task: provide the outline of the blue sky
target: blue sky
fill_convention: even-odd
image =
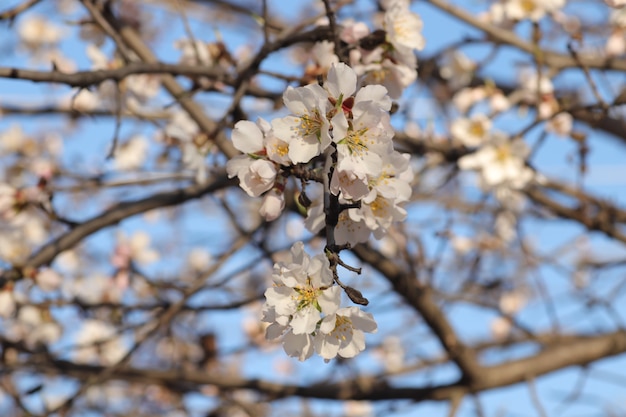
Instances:
[[[570,417],[597,415],[598,402],[594,400],[594,394],[615,403],[624,395],[624,387],[590,373],[583,400],[570,407],[563,406],[563,402],[576,384],[578,372],[568,369],[536,380],[536,389],[549,414]],[[624,162],[624,148],[604,134],[579,125],[580,130],[588,132],[592,148],[588,161],[590,169],[584,180],[585,191],[626,205],[626,166]],[[64,159],[79,172],[108,172],[111,164],[101,159],[110,144],[114,129],[114,120],[99,119],[70,137],[64,137]],[[193,203],[184,208],[189,214],[180,224],[151,226],[142,219],[131,219],[122,223],[120,228],[131,231],[150,227],[154,241],[166,241],[174,226],[188,231],[186,245],[209,244],[216,252],[221,243],[205,236],[222,236],[225,232],[216,222],[206,222],[194,210],[207,208]],[[570,325],[576,321],[588,329],[612,325],[602,312],[591,313],[572,309],[571,282],[554,268],[546,267],[537,272],[549,294],[560,301],[557,315]],[[570,140],[549,136],[533,162],[546,175],[573,183],[576,179],[576,145]],[[537,414],[528,385],[521,384],[484,393],[480,397],[486,416],[518,417]],[[422,53],[426,56],[457,40],[465,33],[475,33],[428,5],[420,2],[413,9],[422,16],[427,47]],[[569,222],[529,220],[524,223],[525,232],[532,237],[537,246],[546,253],[580,235],[583,230]],[[69,89],[0,79],[0,104],[39,105],[44,96],[48,101],[67,93]],[[450,317],[461,335],[469,339],[490,334],[487,324],[495,314],[491,311],[461,305],[450,309]],[[420,229],[428,249],[433,251],[439,241],[434,232],[443,228],[447,218],[443,214],[433,221],[433,206],[415,207],[410,214],[409,227]],[[178,59],[172,42],[185,36],[182,24],[168,15],[156,14],[160,25],[169,29],[160,33],[157,51],[162,60],[174,62]],[[214,40],[216,28],[233,51],[249,42],[251,30],[233,31],[216,24],[213,28],[192,24],[192,30],[198,39]],[[221,334],[227,350],[243,344],[243,335],[234,333],[229,325],[241,312],[225,312],[213,317],[209,328]],[[52,118],[0,117],[0,132],[14,123],[20,123],[27,132],[61,129],[65,121]],[[422,374],[393,378],[396,384],[417,384],[452,381],[456,375],[456,369],[447,367],[432,375]],[[286,380],[296,382],[303,377],[327,376],[334,368],[317,358],[306,364],[291,363],[299,370]],[[272,379],[280,378],[272,371],[278,353],[273,352],[255,359],[247,358],[250,375]],[[590,247],[608,258],[625,255],[622,247],[613,244],[598,234],[592,234]],[[75,39],[64,44],[63,52],[74,59],[81,70],[89,68],[83,42]],[[522,322],[548,327],[545,311],[536,303],[529,306],[519,315]],[[372,279],[370,285],[364,293],[371,300],[391,304],[395,301],[386,291],[385,283]],[[27,68],[37,67],[24,53],[0,54],[0,65]],[[372,312],[380,311],[381,335],[397,329],[397,319],[391,311],[376,307],[374,302],[369,306]],[[100,232],[88,240],[95,250],[105,250],[113,244],[113,229]],[[617,369],[626,369],[626,357],[606,359],[591,368],[612,372]],[[293,15],[297,2],[287,1],[268,2],[271,11],[279,12],[288,18]],[[418,411],[426,416],[446,415],[446,405],[427,403],[419,406]],[[289,72],[286,56],[278,54],[269,60],[264,68]],[[254,252],[249,250],[234,258],[219,276],[226,277]],[[516,60],[529,58],[506,51],[492,65],[492,69],[507,65]],[[529,120],[514,115],[501,119],[502,128],[515,130]],[[3,25],[0,29],[1,48],[12,49],[14,32]],[[418,351],[433,353],[436,347],[430,342],[422,344],[416,340],[406,340],[416,346],[410,346],[409,355]],[[472,400],[465,400],[457,415],[463,417],[476,415]],[[102,206],[94,204],[75,214],[76,218],[85,218],[98,212]],[[608,288],[620,279],[621,270],[601,276]],[[338,412],[337,403],[319,401],[313,409]],[[462,178],[462,191],[476,194],[472,176]],[[581,79],[567,73],[556,81],[565,85],[576,85]],[[432,117],[427,98],[419,97],[424,103],[423,113],[416,115],[424,121]],[[192,408],[201,409],[207,405],[204,398],[193,396],[189,399]],[[376,369],[367,355],[357,361],[365,369]],[[491,75],[504,80],[512,80],[510,72],[495,70]],[[414,410],[409,407],[386,415],[403,416],[414,415]],[[138,128],[130,124],[122,129],[122,137]],[[152,187],[132,195],[132,199],[154,191]],[[482,4],[470,2],[469,7],[475,10],[483,9]],[[363,11],[372,7],[370,2],[361,1]],[[174,271],[178,265],[171,262],[164,270]],[[49,5],[43,5],[34,12],[43,14]],[[474,47],[473,52],[481,57],[485,51]],[[626,310],[623,302],[618,312],[624,317]],[[498,360],[501,356],[493,354],[485,360]],[[539,131],[529,134],[531,141],[538,137]],[[279,89],[279,82],[265,87]],[[169,100],[163,93],[162,100],[166,104]],[[155,129],[150,128],[144,133],[152,134]],[[112,50],[110,42],[104,50]],[[60,205],[70,205],[61,199]],[[20,3],[9,1],[8,5]]]

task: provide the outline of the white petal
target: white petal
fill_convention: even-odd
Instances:
[[[332,66],[328,74],[327,82],[325,83],[325,87],[334,98],[339,98],[341,95],[344,100],[345,99],[353,95],[356,89],[357,76],[353,69],[348,66],[344,63],[339,63]]]
[[[255,123],[245,120],[243,120],[236,123],[232,135],[233,146],[242,152],[248,154],[253,154],[263,150],[263,133]]]

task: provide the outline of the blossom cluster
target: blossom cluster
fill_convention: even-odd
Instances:
[[[328,258],[324,255],[317,255],[312,258],[306,253],[302,242],[296,242],[291,249],[290,261],[275,264],[273,275],[274,286],[265,291],[266,302],[263,312],[263,321],[271,324],[267,329],[266,337],[271,340],[283,337],[283,345],[286,353],[301,360],[309,358],[314,351],[327,360],[340,356],[346,358],[354,357],[365,348],[364,332],[376,332],[377,326],[371,314],[363,312],[357,307],[340,308],[341,290],[339,286],[335,285]]]
[[[380,84],[387,88],[390,97],[396,99],[400,97],[405,88],[415,82],[417,78],[417,59],[413,51],[424,49],[425,41],[421,32],[423,24],[421,18],[410,10],[408,1],[404,0],[381,1],[381,5],[385,10],[380,20],[380,26],[372,32],[366,23],[349,19],[339,23],[340,29],[338,36],[341,42],[346,45],[347,54],[344,58],[359,76],[364,84]],[[322,41],[316,43],[310,51],[310,57],[315,64],[307,68],[307,73],[312,77],[327,72],[332,64],[336,63],[341,60],[335,53],[336,48],[334,42],[328,41]]]
[[[405,220],[406,212],[401,205],[410,199],[413,174],[409,162],[409,155],[397,152],[393,146],[389,111],[392,103],[386,88],[380,85],[369,85],[359,88],[359,78],[354,70],[344,63],[332,64],[325,83],[287,89],[283,97],[285,105],[291,114],[270,121],[239,121],[232,132],[233,145],[244,154],[235,157],[226,164],[229,177],[238,177],[242,189],[251,197],[264,197],[260,212],[267,221],[275,220],[285,208],[284,193],[288,178],[296,165],[312,171],[322,167],[324,174],[317,180],[326,184],[325,194],[337,197],[337,221],[333,231],[333,240],[336,245],[354,244],[367,241],[372,233],[377,238],[383,237],[394,222]],[[340,309],[340,287],[335,285],[333,271],[326,255],[319,255],[311,259],[303,251],[301,242],[292,248],[292,261],[288,264],[277,264],[274,271],[274,287],[266,292],[267,301],[264,320],[271,323],[267,335],[271,340],[282,335],[286,352],[304,361],[314,350],[326,360],[336,356],[350,357],[364,349],[362,332],[376,330],[372,317],[355,307]],[[308,210],[305,225],[313,232],[319,232],[328,222],[328,199],[307,203]]]

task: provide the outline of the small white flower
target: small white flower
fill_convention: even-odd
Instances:
[[[140,168],[145,162],[148,152],[148,141],[141,135],[135,135],[122,145],[117,147],[115,151],[115,167],[122,171],[131,171]]]
[[[459,159],[458,164],[461,169],[466,170],[480,170],[481,178],[486,186],[491,187],[504,184],[516,189],[522,188],[535,177],[533,171],[525,165],[525,159],[529,151],[527,145],[520,139],[510,140],[506,137],[502,135],[497,135],[492,142],[480,148],[472,154],[466,155]]]
[[[27,138],[19,124],[12,124],[8,129],[0,134],[0,147],[3,153],[9,154],[21,150],[24,145]]]
[[[311,259],[304,251],[303,242],[296,242],[291,249],[291,263],[277,263],[274,267],[273,279],[276,285],[265,292],[266,306],[274,308],[277,315],[289,317],[289,324],[295,334],[309,334],[314,332],[322,314],[331,314],[339,308],[340,296],[340,287],[333,285],[333,278],[328,259],[323,255],[317,255]]]
[[[57,272],[50,268],[42,268],[37,274],[35,278],[37,285],[44,291],[55,291],[61,286],[62,282],[62,277]]]
[[[357,307],[353,306],[352,307],[342,308],[324,318],[316,335],[314,340],[315,350],[320,356],[327,360],[334,358],[338,355],[345,358],[352,358],[365,349],[365,337],[364,332],[373,333],[377,332],[377,325],[371,314],[364,312]]]
[[[441,76],[446,79],[450,87],[454,91],[455,91],[466,86],[471,82],[476,66],[475,62],[470,59],[464,54],[458,51],[454,51],[445,55],[443,64],[440,70]]]
[[[325,115],[329,109],[328,94],[322,87],[316,84],[312,84],[304,87],[295,88],[289,87],[282,96],[286,107],[294,114],[285,117],[273,120],[272,126],[275,136],[289,145],[289,158],[295,163],[306,163],[326,149],[330,143],[330,124]]]
[[[468,118],[460,118],[455,120],[452,124],[450,129],[453,137],[458,140],[464,145],[470,147],[474,147],[479,146],[484,143],[488,135],[492,125],[491,121],[485,114],[478,114]]]
[[[544,17],[547,13],[551,13],[559,9],[564,6],[566,0],[508,0],[504,6],[504,10],[508,19],[515,20],[529,19],[533,21],[537,21]]]
[[[414,49],[420,50],[424,48],[425,44],[425,40],[421,33],[423,25],[421,18],[416,14],[412,12],[403,4],[396,4],[385,12],[384,25],[389,40],[395,48],[400,50],[405,49],[409,50]]]
[[[238,176],[241,188],[251,197],[256,197],[273,188],[277,173],[276,165],[273,162],[261,159],[251,159],[246,156],[241,155],[230,160],[227,166],[227,170],[229,177]]]
[[[116,334],[116,329],[109,324],[99,320],[89,319],[84,321],[76,339],[76,348],[74,354],[75,360],[80,363],[100,363],[104,365],[113,365],[123,358],[126,353],[127,349],[122,342],[121,338]]]

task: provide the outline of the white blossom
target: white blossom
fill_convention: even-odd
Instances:
[[[423,25],[421,18],[416,14],[409,10],[406,4],[396,4],[385,12],[385,28],[387,32],[387,36],[389,40],[395,48],[400,50],[405,49],[415,49],[420,50],[424,48],[425,44],[425,40],[421,33]]]
[[[490,143],[480,148],[476,152],[461,157],[458,162],[459,167],[464,170],[478,170],[484,183],[487,187],[491,187],[504,184],[516,189],[522,188],[535,177],[533,171],[525,165],[525,158],[528,154],[529,150],[525,143],[520,139],[509,140],[506,136],[501,135],[497,135]]]
[[[346,358],[352,358],[365,349],[365,337],[364,332],[373,333],[377,332],[377,325],[371,314],[364,312],[357,307],[353,306],[352,307],[342,308],[324,318],[316,335],[314,340],[315,350],[320,356],[327,360],[340,356]]]
[[[504,6],[504,10],[508,19],[515,20],[529,19],[533,21],[537,21],[544,17],[548,13],[554,12],[564,6],[566,0],[508,0]]]
[[[289,87],[283,95],[284,104],[293,114],[272,121],[272,127],[275,135],[281,140],[287,143],[289,147],[288,156],[295,163],[306,163],[326,149],[330,143],[330,124],[325,114],[330,110],[327,93],[322,87],[316,84],[312,84],[304,87],[295,88]]]
[[[88,319],[83,322],[75,341],[74,359],[79,363],[99,363],[105,365],[113,365],[120,361],[126,353],[127,349],[113,326],[105,322],[94,319]]]
[[[453,137],[458,140],[464,145],[470,147],[474,147],[479,146],[484,143],[487,138],[492,125],[491,121],[485,114],[477,114],[469,118],[457,118],[452,124],[450,130]]]
[[[144,136],[140,135],[133,135],[127,142],[116,148],[115,153],[115,167],[120,170],[125,171],[130,171],[135,170],[141,167],[145,161],[148,153],[148,143]]]

